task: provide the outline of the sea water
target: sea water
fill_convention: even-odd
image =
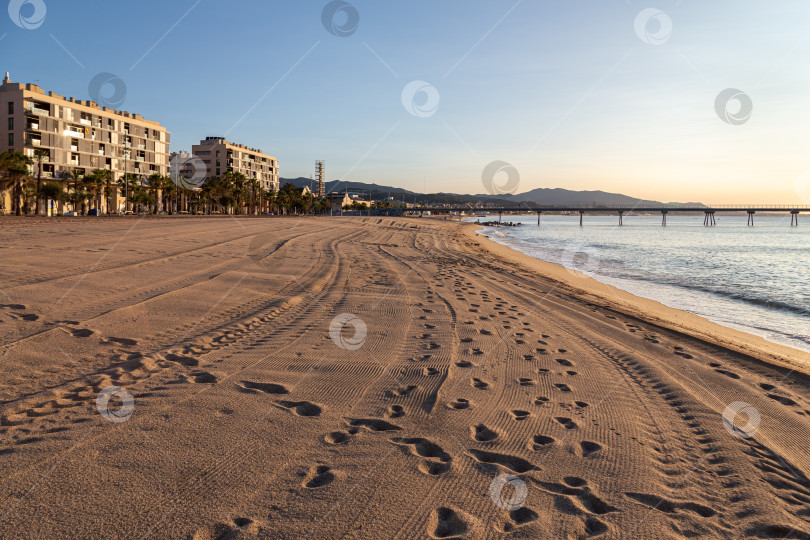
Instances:
[[[799,227],[790,227],[790,215],[755,215],[753,227],[747,226],[748,217],[718,214],[716,227],[704,227],[702,214],[693,216],[668,216],[666,228],[661,225],[661,216],[624,216],[623,226],[618,226],[618,216],[584,216],[584,226],[579,226],[579,216],[542,216],[540,227],[535,216],[505,216],[503,220],[522,224],[517,227],[484,227],[482,232],[491,239],[538,259],[558,264],[638,296],[654,300],[668,306],[690,312],[722,325],[763,337],[770,341],[810,352],[810,217],[800,216]],[[491,216],[480,221],[498,220]]]

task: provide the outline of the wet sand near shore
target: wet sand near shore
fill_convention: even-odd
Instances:
[[[471,225],[417,218],[129,218],[115,219],[0,219],[0,537],[29,538],[622,538],[745,537],[810,539],[810,387],[806,356],[572,276],[478,237]]]

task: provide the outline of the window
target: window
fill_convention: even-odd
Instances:
[[[8,138],[8,145],[13,147],[14,145],[14,135],[13,133],[9,133]]]
[[[8,120],[8,128],[9,130],[13,130],[14,128],[14,118],[12,117],[11,116]]]
[[[8,102],[8,114],[14,114],[14,102]]]

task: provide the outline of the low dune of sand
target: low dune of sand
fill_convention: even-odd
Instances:
[[[769,344],[574,278],[476,237],[471,226],[425,218],[199,218],[3,219],[0,312],[0,537],[5,538],[621,538],[744,537],[810,539],[810,398],[805,355]]]

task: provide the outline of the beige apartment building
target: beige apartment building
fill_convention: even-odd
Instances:
[[[64,97],[51,91],[46,91],[33,84],[12,83],[7,73],[0,90],[0,112],[6,112],[6,118],[0,124],[0,152],[11,149],[23,152],[33,159],[35,149],[44,149],[47,155],[42,167],[42,178],[49,180],[63,180],[75,170],[87,175],[95,169],[107,169],[111,171],[113,185],[126,174],[134,174],[144,180],[154,173],[167,176],[169,166],[170,133],[157,122],[148,120],[137,114],[100,107],[97,103]],[[112,212],[123,210],[124,201],[121,193],[115,188],[112,195]],[[6,189],[0,196],[5,198],[5,208],[10,208],[10,190]],[[36,176],[38,167],[35,163],[30,174]],[[102,203],[102,211],[106,212],[106,197]]]
[[[244,145],[231,143],[220,137],[208,137],[192,147],[192,154],[202,160],[206,165],[208,172],[207,177],[224,175],[227,171],[243,173],[247,178],[258,180],[263,189],[280,190],[279,181],[278,162],[276,158],[265,154],[259,149],[250,148]]]

